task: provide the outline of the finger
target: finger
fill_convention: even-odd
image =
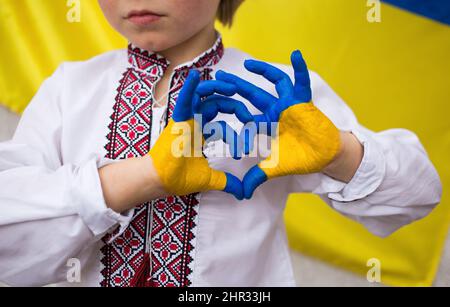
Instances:
[[[239,200],[243,200],[243,187],[241,181],[236,177],[234,175],[213,169],[211,169],[211,176],[210,181],[208,186],[208,190],[214,190],[223,191],[233,195]]]
[[[255,115],[254,117],[254,121],[256,125],[257,131],[258,134],[262,134],[270,136],[272,136],[274,132],[272,128],[272,124],[276,124],[276,121],[277,123],[279,119],[275,118],[270,118],[270,114],[263,114],[261,115]]]
[[[244,197],[246,199],[251,199],[253,195],[255,190],[262,184],[268,180],[268,179],[267,175],[263,172],[259,166],[256,165],[250,169],[244,177],[243,181]]]
[[[236,160],[240,160],[242,157],[242,143],[238,135],[234,129],[229,126],[226,122],[222,121],[216,121],[218,122],[207,123],[204,128],[203,133],[206,143],[222,140],[226,144],[228,144],[231,156]]]
[[[305,61],[300,51],[299,50],[292,52],[291,59],[292,65],[294,69],[295,79],[295,83],[294,87],[295,97],[303,102],[310,102],[312,99],[312,94],[310,78],[309,72]]]
[[[235,85],[231,84],[221,81],[212,80],[208,80],[200,83],[197,88],[195,94],[195,98],[193,104],[195,111],[199,107],[203,98],[210,96],[217,93],[226,96],[232,96],[237,93]]]
[[[253,116],[242,102],[231,98],[217,95],[212,95],[200,104],[195,111],[203,116],[204,123],[210,122],[212,120],[220,113],[229,114],[234,114],[241,122],[245,124],[253,120]]]
[[[273,120],[269,118],[268,114],[264,114],[260,115],[255,115],[253,121],[246,124],[245,125],[239,136],[240,140],[241,140],[243,153],[245,155],[249,155],[254,149],[255,144],[255,140],[259,134],[267,135],[268,136],[272,136],[276,131],[277,123],[277,119]]]
[[[258,74],[264,77],[271,82],[275,84],[278,95],[282,98],[292,97],[294,93],[294,87],[291,80],[289,76],[281,70],[267,63],[259,61],[253,60],[247,60],[244,64],[247,70],[256,74]]]
[[[188,76],[178,97],[174,113],[172,117],[175,122],[181,122],[189,120],[193,117],[193,102],[194,96],[196,89],[200,82],[200,73],[196,70],[191,70]]]
[[[236,86],[233,84],[227,83],[222,81],[212,80],[207,80],[209,81],[204,81],[200,83],[196,90],[196,92],[201,98],[206,97],[217,93],[223,95],[228,96],[232,96],[236,94],[237,92]]]
[[[241,78],[232,74],[219,70],[216,74],[216,79],[219,80],[236,85],[236,89],[238,94],[245,98],[249,101],[257,108],[262,112],[264,112],[272,105],[277,101],[277,98],[270,94],[264,90]]]
[[[258,134],[257,124],[254,122],[248,122],[244,127],[239,135],[239,137],[241,141],[243,149],[243,153],[244,155],[248,155],[253,151],[254,147],[255,140]]]
[[[244,194],[242,182],[235,176],[229,173],[226,173],[227,181],[226,187],[223,191],[228,193],[234,195],[236,199],[241,200],[245,199],[244,198]]]

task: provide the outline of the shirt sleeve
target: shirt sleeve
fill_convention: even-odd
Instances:
[[[440,179],[424,148],[415,134],[410,131],[402,129],[395,129],[384,131],[378,133],[371,131],[360,125],[352,111],[343,101],[317,74],[311,73],[315,105],[330,118],[341,131],[352,132],[364,147],[364,154],[361,164],[351,181],[346,184],[322,174],[315,174],[311,176],[292,176],[293,190],[302,191],[308,191],[320,195],[330,206],[344,215],[364,225],[369,231],[381,237],[386,237],[400,228],[429,214],[440,201],[442,193],[442,188]]]
[[[61,157],[61,132],[62,128],[61,95],[64,85],[63,66],[57,70],[53,76],[46,80],[23,114],[12,140],[0,144],[0,280],[9,284],[20,285],[42,285],[62,281],[66,279],[65,268],[66,261],[71,258],[82,258],[85,253],[108,232],[119,226],[123,229],[127,226],[131,217],[131,212],[124,215],[118,214],[107,207],[103,195],[98,168],[114,162],[110,160],[93,155],[79,165],[63,164]]]

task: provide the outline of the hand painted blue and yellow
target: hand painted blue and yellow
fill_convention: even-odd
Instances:
[[[238,199],[243,199],[243,191],[241,181],[231,174],[212,169],[203,155],[202,148],[204,141],[199,124],[194,119],[194,105],[203,97],[208,96],[215,92],[225,95],[234,95],[236,91],[234,86],[218,81],[200,84],[200,76],[198,71],[192,70],[189,75],[179,95],[173,117],[168,124],[149,153],[152,158],[153,164],[166,191],[175,195],[186,195],[194,193],[215,190],[227,192],[233,195]],[[201,138],[200,142],[195,141],[196,137]]]

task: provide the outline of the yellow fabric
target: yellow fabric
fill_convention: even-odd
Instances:
[[[112,29],[102,15],[96,0],[84,0],[80,1],[81,15],[80,23],[69,23],[66,15],[74,8],[68,1],[62,0],[0,0],[0,35],[1,39],[0,56],[0,101],[15,112],[22,112],[44,79],[52,74],[55,69],[62,61],[83,60],[112,49],[126,47],[126,41]]]
[[[272,140],[271,155],[259,165],[269,179],[288,175],[303,174],[309,174],[321,171],[333,160],[339,151],[340,147],[340,134],[338,130],[330,120],[318,109],[311,103],[303,103],[292,106],[282,112],[279,121],[277,137]]]
[[[447,117],[449,113],[450,27],[446,26],[387,5],[382,4],[382,22],[373,24],[366,22],[367,9],[365,0],[246,0],[238,13],[233,30],[222,29],[225,45],[240,48],[264,60],[288,63],[291,50],[301,49],[310,68],[318,72],[344,99],[356,113],[361,123],[373,130],[401,127],[413,130],[418,134],[440,174],[444,187],[444,197],[441,205],[426,219],[405,228],[385,240],[372,236],[361,226],[335,213],[313,195],[294,195],[289,198],[286,219],[291,246],[305,253],[365,275],[367,271],[366,263],[369,257],[381,259],[383,282],[395,285],[430,285],[434,278],[449,223],[450,201],[447,191],[450,186],[450,122]],[[0,101],[17,112],[22,111],[45,77],[51,74],[62,60],[83,60],[107,50],[124,47],[126,42],[107,25],[95,0],[81,0],[82,8],[81,23],[69,23],[65,20],[68,9],[66,1],[44,0],[0,0],[0,35],[2,42],[0,49]]]
[[[450,94],[450,27],[385,4],[381,5],[381,23],[369,23],[366,18],[369,9],[363,0],[307,0],[297,1],[247,0],[238,13],[233,29],[223,32],[225,44],[240,48],[261,59],[288,64],[290,52],[295,49],[301,50],[310,68],[320,74],[351,107],[362,124],[375,131],[399,127],[409,129],[417,133],[428,152],[441,177],[445,189],[441,205],[427,218],[402,229],[387,239],[381,239],[372,235],[357,223],[349,220],[333,211],[317,197],[309,195],[291,195],[285,217],[291,246],[298,250],[365,276],[369,269],[366,265],[369,259],[377,258],[381,261],[382,273],[382,282],[392,285],[415,286],[431,285],[434,279],[450,220],[450,199],[447,192],[450,187],[450,123],[448,119]]]
[[[213,190],[225,190],[227,179],[225,173],[211,169],[206,158],[202,155],[202,142],[195,143],[195,135],[194,130],[198,131],[197,135],[201,136],[201,129],[193,119],[187,122],[175,123],[172,119],[164,130],[158,140],[149,153],[152,158],[153,164],[166,191],[174,195],[187,195],[198,192]],[[200,140],[204,141],[203,137],[199,137]]]

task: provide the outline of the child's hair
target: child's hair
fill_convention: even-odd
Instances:
[[[233,22],[233,18],[235,13],[244,0],[221,0],[218,11],[217,17],[221,23],[225,26],[231,26]]]

